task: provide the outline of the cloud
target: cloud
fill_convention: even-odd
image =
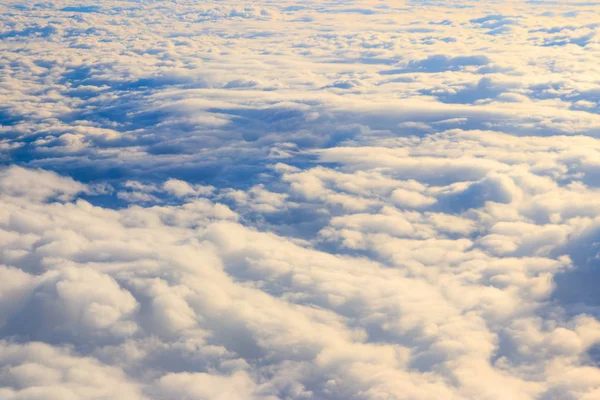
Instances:
[[[109,367],[92,358],[73,355],[68,349],[58,348],[41,343],[30,343],[21,345],[3,341],[0,345],[0,364],[4,367],[0,379],[2,386],[0,393],[3,398],[14,399],[76,399],[80,398],[99,399],[113,398],[118,399],[146,399],[139,386],[128,382],[121,369],[114,367]]]
[[[184,197],[192,195],[198,196],[201,195],[209,195],[214,191],[214,187],[197,185],[193,186],[188,184],[187,182],[175,179],[168,179],[163,185],[163,190],[177,197]]]
[[[191,374],[187,373],[176,373],[163,376],[158,384],[159,390],[164,393],[163,398],[170,398],[173,396],[183,399],[214,399],[249,400],[255,398],[253,394],[256,390],[256,385],[244,372],[239,372],[229,377],[223,377],[200,373]]]
[[[0,189],[3,195],[13,196],[22,196],[40,201],[50,199],[68,200],[72,198],[77,194],[87,190],[86,186],[68,177],[63,177],[49,171],[34,171],[14,166],[0,170]]]
[[[20,225],[18,231],[5,224],[2,229],[11,238],[3,256],[6,289],[9,302],[3,302],[3,335],[60,346],[67,343],[78,353],[124,369],[130,387],[141,387],[152,399],[179,396],[210,399],[221,384],[238,398],[267,398],[296,392],[296,396],[343,398],[356,391],[402,395],[411,381],[421,383],[409,391],[411,398],[425,398],[435,391],[447,396],[457,390],[479,392],[483,387],[466,372],[476,362],[486,367],[489,383],[507,379],[505,393],[542,393],[556,389],[552,385],[535,388],[526,375],[502,365],[519,365],[526,357],[541,357],[533,350],[503,351],[494,365],[488,361],[497,349],[497,334],[519,343],[522,328],[504,329],[504,321],[534,324],[552,291],[551,275],[570,266],[567,259],[555,260],[538,251],[542,245],[557,249],[568,237],[559,235],[557,243],[535,224],[497,222],[476,242],[459,236],[474,234],[474,215],[461,218],[432,213],[400,212],[390,205],[379,214],[348,212],[332,219],[322,238],[343,237],[343,246],[373,254],[373,261],[360,256],[343,256],[316,250],[309,243],[255,230],[235,222],[235,215],[221,206],[202,200],[177,206],[134,207],[117,211],[94,207],[84,201],[45,204],[18,196],[3,205],[5,214],[17,216],[20,208],[35,213],[36,226]],[[578,329],[575,320],[553,319],[558,325],[556,335],[572,336],[576,345],[559,347],[549,338],[547,359],[560,359],[572,368],[586,368],[576,363],[600,337],[600,329],[593,318],[587,317]],[[488,241],[495,235],[518,239],[513,258],[489,249]],[[436,365],[452,365],[450,372],[435,372],[433,381],[412,371],[436,371]],[[434,196],[436,191],[413,182],[395,184]],[[481,186],[497,189],[503,180],[492,176]],[[370,190],[397,191],[383,179]],[[449,376],[461,380],[458,388],[440,382]],[[531,325],[535,335],[549,335],[542,326]],[[191,345],[199,353],[180,352]],[[468,344],[458,339],[464,336],[473,338]],[[50,228],[50,217],[61,224]],[[279,371],[271,379],[269,369]],[[476,205],[485,214],[483,202]],[[505,201],[498,193],[493,200]],[[529,306],[516,307],[525,300]],[[563,228],[547,226],[550,231]]]
[[[64,1],[26,5],[10,0],[0,5],[3,79],[0,88],[0,316],[0,399],[238,399],[242,400],[343,399],[596,399],[599,394],[600,299],[596,290],[600,229],[600,132],[597,43],[598,17],[592,5],[561,2],[537,4],[420,1],[277,4],[219,2],[200,6],[192,1],[72,3]]]

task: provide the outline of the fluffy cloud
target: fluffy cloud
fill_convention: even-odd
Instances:
[[[67,200],[82,192],[87,190],[86,186],[68,177],[63,177],[49,171],[35,171],[22,168],[15,166],[0,170],[0,188],[2,195],[13,196],[21,196],[32,199],[39,200],[54,199]]]
[[[0,397],[8,399],[79,399],[83,398],[92,399],[148,399],[142,393],[139,386],[129,381],[118,367],[109,367],[90,357],[79,357],[72,354],[68,349],[58,348],[42,343],[16,344],[3,341],[0,345],[0,363],[2,364]]]
[[[594,399],[600,397],[598,263],[600,228],[600,151],[598,14],[591,3],[511,4],[352,1],[306,4],[251,2],[241,7],[228,1],[201,5],[191,1],[72,3],[60,0],[35,5],[11,0],[0,5],[1,84],[0,90],[0,312],[0,399],[216,399],[231,400],[354,399]]]

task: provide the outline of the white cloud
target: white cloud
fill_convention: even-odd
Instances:
[[[78,357],[70,353],[68,349],[58,348],[42,343],[29,343],[21,345],[3,341],[0,345],[0,363],[3,367],[0,376],[1,387],[0,396],[7,399],[78,399],[82,398],[93,399],[148,399],[143,394],[139,386],[128,381],[122,370],[117,367],[109,367],[90,357]]]
[[[26,198],[41,201],[54,198],[62,200],[69,200],[79,193],[87,190],[86,186],[67,177],[63,177],[49,171],[35,171],[13,166],[0,170],[0,190],[3,195],[14,196],[22,196]]]
[[[192,195],[199,196],[203,196],[210,195],[214,191],[214,187],[210,186],[195,185],[193,186],[184,181],[176,179],[169,179],[163,184],[163,188],[167,193],[172,194],[178,197],[184,197]]]
[[[0,104],[0,305],[0,399],[200,399],[279,400],[306,399],[594,399],[599,396],[598,347],[600,343],[598,268],[600,150],[598,13],[589,3],[355,1],[302,4],[262,2],[205,4],[189,1],[77,3],[60,0],[35,5],[9,0],[0,5],[1,71]]]
[[[256,384],[245,373],[240,371],[230,376],[216,376],[203,373],[175,373],[166,375],[161,378],[158,384],[160,391],[164,393],[161,398],[169,399],[174,396],[181,399],[206,400],[250,400],[255,398],[254,393],[256,389]]]

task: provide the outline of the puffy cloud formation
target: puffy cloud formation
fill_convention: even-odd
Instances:
[[[124,1],[31,3],[9,0],[0,4],[0,162],[0,399],[379,400],[459,399],[588,400],[600,398],[600,272],[600,107],[598,6],[588,2],[500,2],[370,1],[266,2]]]

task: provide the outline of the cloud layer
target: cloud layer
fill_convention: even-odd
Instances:
[[[11,0],[0,5],[0,149],[0,399],[384,400],[455,399],[591,400],[600,397],[600,298],[597,293],[600,228],[600,80],[599,20],[595,4],[372,1],[294,3],[276,2],[143,2],[105,1],[101,3],[55,1],[33,5]]]

